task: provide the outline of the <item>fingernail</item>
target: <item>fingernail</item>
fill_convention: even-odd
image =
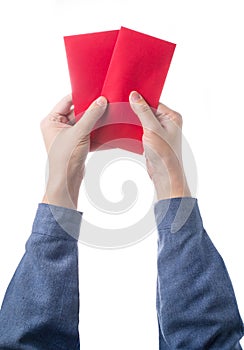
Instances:
[[[107,102],[106,98],[102,96],[100,96],[96,101],[96,102],[98,105],[103,107],[106,106]]]
[[[135,103],[140,101],[142,98],[142,97],[138,92],[134,91],[135,92],[132,92],[130,97],[132,102],[136,102]]]

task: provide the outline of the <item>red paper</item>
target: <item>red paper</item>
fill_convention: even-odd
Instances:
[[[103,84],[105,79],[119,31],[112,31],[89,34],[86,34],[70,36],[64,38],[69,69],[72,89],[74,108],[75,115],[77,116],[86,110],[89,106],[91,102],[101,95]]]
[[[159,100],[173,55],[175,48],[175,44],[147,35],[123,27],[118,31],[112,31],[64,37],[72,88],[76,119],[80,118],[91,102],[101,95],[105,96],[109,102],[108,108],[101,120],[95,127],[91,135],[91,151],[100,148],[111,148],[118,147],[138,153],[143,153],[141,141],[142,137],[142,128],[138,118],[132,111],[128,102],[129,93],[134,90],[140,92],[151,106],[156,109],[158,105]]]

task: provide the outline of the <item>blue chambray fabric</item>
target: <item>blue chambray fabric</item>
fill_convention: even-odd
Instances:
[[[80,229],[81,213],[70,209],[44,204],[40,204],[33,225],[32,233],[26,245],[26,251],[14,275],[6,292],[0,313],[0,349],[37,350],[79,350],[79,336],[78,332],[79,312],[78,265],[77,240],[73,237],[78,237]]]
[[[193,198],[175,198],[167,200],[159,201],[155,206],[155,214],[158,227],[158,268],[157,291],[157,310],[159,326],[159,334],[160,350],[174,350],[178,349],[185,350],[234,350],[241,349],[239,341],[243,335],[243,324],[240,316],[231,282],[227,270],[221,257],[204,229],[198,206],[197,200]]]
[[[225,350],[240,350],[239,341],[243,334],[243,325],[238,310],[231,282],[222,259],[204,229],[196,200],[191,198],[178,198],[158,202],[155,206],[155,215],[159,233],[158,251],[157,307],[159,326],[159,350],[174,349],[191,350],[212,349]],[[76,350],[80,348],[78,328],[79,318],[78,263],[77,241],[82,215],[78,211],[44,204],[39,204],[31,235],[26,245],[26,252],[15,273],[7,290],[0,313],[0,349],[37,350]]]

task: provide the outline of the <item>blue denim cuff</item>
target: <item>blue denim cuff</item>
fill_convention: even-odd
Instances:
[[[71,240],[79,238],[80,228],[82,216],[82,213],[75,210],[53,205],[43,203],[39,203],[35,219],[33,225],[32,229],[32,233],[35,233],[57,237],[61,239],[66,239]]]
[[[197,232],[203,226],[201,216],[199,210],[198,203],[196,198],[186,197],[182,197],[180,198],[173,198],[161,200],[155,204],[154,210],[157,226],[159,231],[164,231],[166,230],[176,234],[179,230],[191,228],[195,226]]]

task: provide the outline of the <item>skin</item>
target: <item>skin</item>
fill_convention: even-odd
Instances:
[[[45,194],[41,202],[73,209],[77,209],[78,196],[81,183],[84,176],[85,166],[85,162],[90,146],[90,133],[95,124],[103,114],[107,105],[107,101],[104,97],[100,97],[92,103],[79,121],[74,125],[74,113],[72,107],[72,98],[69,94],[59,102],[41,123],[41,128],[46,149],[48,154],[49,168],[49,175]]]
[[[191,194],[187,183],[182,160],[182,118],[180,114],[172,110],[166,106],[160,103],[155,114],[152,111],[150,107],[139,93],[133,91],[130,95],[130,102],[132,108],[140,120],[143,127],[143,144],[147,165],[147,171],[154,184],[157,194],[158,201],[159,200],[178,197],[189,197]]]
[[[90,146],[90,134],[95,124],[103,115],[107,106],[107,102],[106,98],[102,96],[92,103],[83,116],[76,124],[74,121],[74,113],[72,107],[72,98],[69,94],[59,102],[41,123],[41,128],[46,149],[48,154],[49,166],[49,172],[45,195],[44,196],[42,202],[73,209],[77,209],[77,205],[80,187],[85,171],[85,162]],[[182,161],[181,141],[182,135],[182,118],[179,114],[160,103],[155,114],[140,94],[134,91],[130,94],[129,99],[132,109],[136,113],[142,124],[144,133],[143,138],[144,154],[146,158],[148,173],[154,184],[157,194],[158,200],[169,198],[178,197],[191,196],[185,176]]]

